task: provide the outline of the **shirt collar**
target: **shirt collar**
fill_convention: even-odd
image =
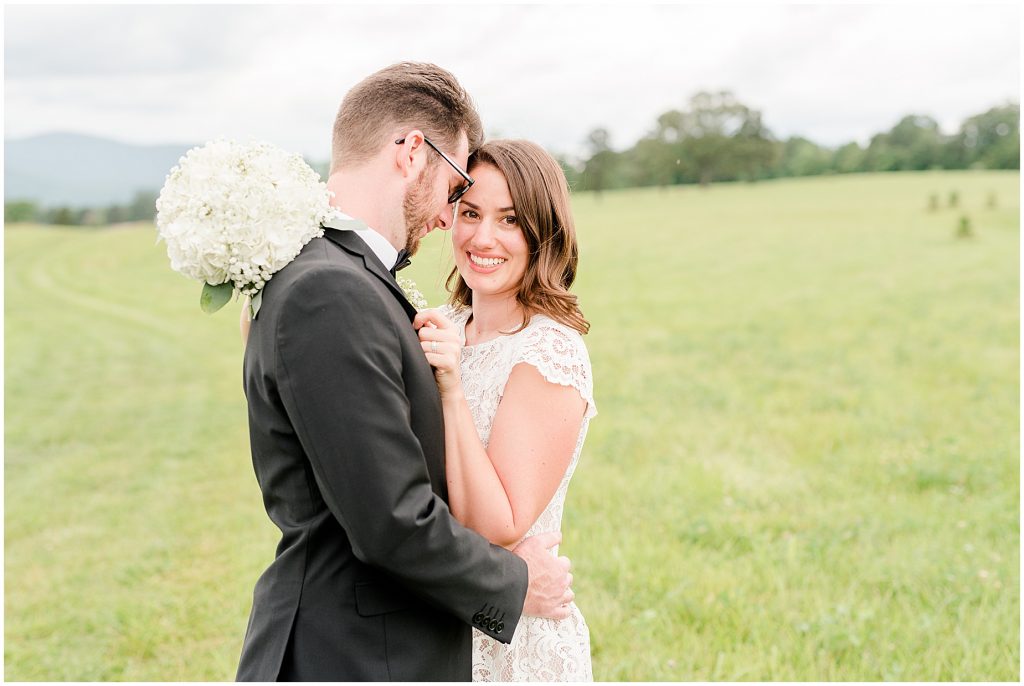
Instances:
[[[385,267],[390,270],[396,263],[398,258],[398,250],[381,234],[372,228],[354,229],[344,224],[344,222],[359,221],[336,209],[323,223],[323,226],[340,230],[350,230],[357,234],[367,245]],[[343,221],[333,222],[334,218]]]

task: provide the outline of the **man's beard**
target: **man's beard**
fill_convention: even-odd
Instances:
[[[412,256],[418,249],[420,241],[420,234],[428,222],[432,220],[433,213],[430,207],[431,203],[431,184],[427,173],[430,169],[429,165],[422,170],[418,178],[406,192],[403,202],[403,211],[406,228],[406,243],[405,248]]]

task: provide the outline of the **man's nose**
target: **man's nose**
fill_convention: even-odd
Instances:
[[[448,204],[442,210],[435,219],[435,227],[444,230],[450,229],[454,225],[455,217],[455,204]]]

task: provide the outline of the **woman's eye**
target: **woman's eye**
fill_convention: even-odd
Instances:
[[[516,225],[517,223],[517,218],[514,216],[508,216],[504,218],[505,222],[510,225]]]
[[[461,213],[463,217],[465,217],[468,219],[474,219],[478,216],[477,215],[473,210],[469,210],[467,209]]]

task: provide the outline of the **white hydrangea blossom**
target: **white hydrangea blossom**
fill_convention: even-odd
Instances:
[[[294,259],[311,239],[323,235],[321,224],[331,211],[329,204],[331,194],[315,172],[296,154],[290,154],[267,143],[240,144],[233,141],[218,140],[190,150],[169,173],[156,203],[158,239],[165,241],[173,270],[213,286],[230,282],[244,295],[255,296],[273,275]]]

